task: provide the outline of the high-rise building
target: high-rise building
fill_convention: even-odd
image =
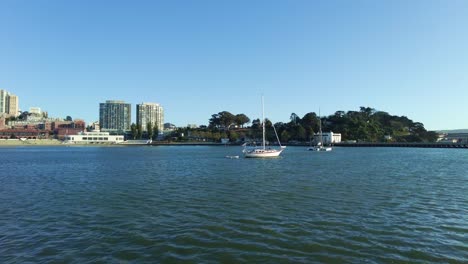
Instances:
[[[1,89],[0,92],[0,114],[7,114],[11,116],[18,116],[19,112],[18,96],[12,94],[5,90]]]
[[[6,108],[5,106],[6,113],[10,115],[11,116],[17,117],[19,114],[19,103],[18,96],[12,94],[8,94],[10,95],[7,95],[6,104]]]
[[[116,132],[121,132],[130,130],[131,116],[131,104],[116,100],[108,100],[104,103],[100,103],[100,111],[99,120],[101,131]]]
[[[0,89],[0,114],[4,113],[8,113],[6,111],[7,98],[8,92],[6,90]]]
[[[160,105],[156,103],[140,103],[142,104],[137,104],[136,108],[137,114],[137,125],[141,125],[143,131],[147,131],[147,124],[150,123],[152,127],[157,126],[159,130],[159,133],[162,133],[163,129],[164,120],[164,116],[163,107]]]

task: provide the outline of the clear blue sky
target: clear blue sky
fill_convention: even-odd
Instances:
[[[265,95],[267,117],[276,122],[287,122],[293,112],[301,117],[308,112],[319,112],[326,116],[338,110],[358,110],[360,106],[368,106],[397,115],[405,115],[414,120],[424,123],[427,129],[445,129],[468,128],[468,1],[393,0],[385,1],[302,1],[294,0],[226,1],[190,0],[152,1],[48,1],[1,0],[0,5],[0,87],[19,95],[21,110],[27,110],[32,106],[39,106],[55,117],[71,116],[89,121],[99,120],[99,102],[110,99],[123,100],[132,103],[132,115],[135,115],[135,104],[141,102],[157,102],[165,107],[165,121],[181,126],[189,124],[207,124],[212,114],[225,110],[235,114],[244,113],[252,119],[261,117],[260,96]]]

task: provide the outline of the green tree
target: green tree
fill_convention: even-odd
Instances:
[[[345,111],[339,110],[340,111],[336,111],[334,115],[334,116],[342,118],[340,117],[343,117],[345,115]]]
[[[297,140],[302,141],[306,140],[306,131],[302,125],[298,125],[296,130],[296,134],[295,136]]]
[[[142,137],[143,132],[142,127],[141,123],[140,125],[139,123],[137,126],[137,139],[141,139]]]
[[[276,126],[274,129],[272,123],[267,117],[265,120],[266,137],[267,141],[276,142],[277,142],[276,136],[274,130],[275,132]]]
[[[22,113],[18,116],[18,120],[26,120],[29,115],[30,115],[28,111],[23,111],[25,112],[20,112]]]
[[[343,140],[353,139],[363,141],[374,142],[385,141],[385,136],[392,136],[392,141],[403,142],[417,142],[426,141],[430,142],[436,140],[436,133],[429,133],[424,127],[422,123],[414,122],[405,116],[393,116],[385,112],[377,111],[370,107],[360,107],[359,111],[349,111],[345,113],[344,111],[337,111],[334,115],[327,117],[327,121],[326,128],[332,131],[341,133]]]
[[[318,117],[315,112],[311,112],[304,115],[304,116],[301,120],[301,124],[305,130],[306,132],[306,138],[310,138],[313,136],[314,132],[319,130],[319,122],[320,122]]]
[[[150,123],[152,122],[148,122],[146,125],[146,129],[148,134],[148,139],[152,139],[153,137],[153,133],[154,133],[152,124]]]
[[[214,132],[213,134],[212,132],[211,139],[216,142],[221,141],[219,140],[223,137],[222,136],[219,132]]]
[[[385,141],[385,136],[392,136],[392,141],[411,142],[434,142],[437,138],[437,133],[425,129],[423,123],[415,122],[405,116],[393,116],[385,112],[377,111],[374,108],[361,106],[358,111],[350,111],[346,112],[341,110],[327,117],[322,117],[322,131],[330,131],[342,134],[342,140],[355,140],[371,142]],[[309,112],[301,119],[294,113],[291,114],[289,123],[278,123],[275,126],[282,141],[295,140],[309,140],[318,129],[320,120],[315,113]],[[235,115],[233,120],[233,115],[226,111],[213,115],[210,121],[210,125],[211,131],[206,131],[206,138],[216,139],[220,134],[219,128],[224,128],[232,141],[232,137],[229,128],[233,123],[243,127],[243,123],[238,118],[244,114]],[[262,135],[261,120],[254,118],[249,129],[233,130],[241,137],[248,137],[255,140],[260,139]],[[274,133],[271,127],[271,122],[266,119],[267,135],[267,139],[271,141],[276,141]]]
[[[234,115],[229,112],[225,111],[224,111],[220,113],[220,120],[221,124],[224,128],[225,130],[229,130],[230,126],[233,124],[235,124],[236,119]]]
[[[294,113],[293,112],[290,116],[290,120],[292,124],[293,123],[295,125],[300,122],[300,119],[298,115]]]
[[[235,116],[235,121],[236,125],[241,126],[239,127],[243,127],[246,124],[250,122],[250,119],[244,114],[239,114]]]
[[[360,108],[360,112],[364,114],[366,117],[370,117],[372,115],[376,112],[375,109],[369,107],[365,107],[361,106]]]
[[[138,133],[138,129],[136,125],[137,124],[132,123],[131,126],[131,130],[132,138],[135,140],[137,137]]]
[[[221,127],[225,130],[229,130],[230,126],[236,123],[236,116],[227,111],[222,111],[217,114],[213,114],[211,119],[209,120],[209,124],[210,128],[221,128]]]
[[[255,119],[252,121],[252,125],[251,128],[253,129],[257,129],[261,128],[261,123],[260,119]]]
[[[434,131],[427,131],[426,135],[425,136],[425,141],[430,142],[436,142],[438,138],[438,133]]]
[[[220,117],[220,115],[218,114],[213,114],[211,118],[209,120],[209,126],[211,129],[215,128],[219,128],[221,124]]]
[[[229,130],[228,137],[231,143],[232,142],[236,142],[238,140],[239,136],[239,134],[232,130],[230,132]]]
[[[282,142],[288,142],[290,139],[290,134],[285,130],[280,134],[280,138]]]
[[[159,129],[156,123],[153,128],[153,138],[155,141],[158,137],[159,133]]]

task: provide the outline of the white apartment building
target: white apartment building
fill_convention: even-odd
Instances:
[[[159,130],[159,134],[162,134],[164,127],[164,112],[163,108],[160,104],[154,103],[140,103],[142,104],[137,104],[136,108],[137,116],[137,125],[141,125],[143,131],[147,131],[147,124],[150,123],[152,127],[157,126]]]

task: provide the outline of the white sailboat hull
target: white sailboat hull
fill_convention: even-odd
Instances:
[[[281,150],[275,149],[253,149],[251,150],[246,150],[244,153],[244,154],[246,158],[267,158],[278,157],[284,149],[279,149]]]
[[[311,147],[307,149],[310,151],[315,151],[319,152],[328,151],[332,151],[332,147],[314,146],[316,147]]]

